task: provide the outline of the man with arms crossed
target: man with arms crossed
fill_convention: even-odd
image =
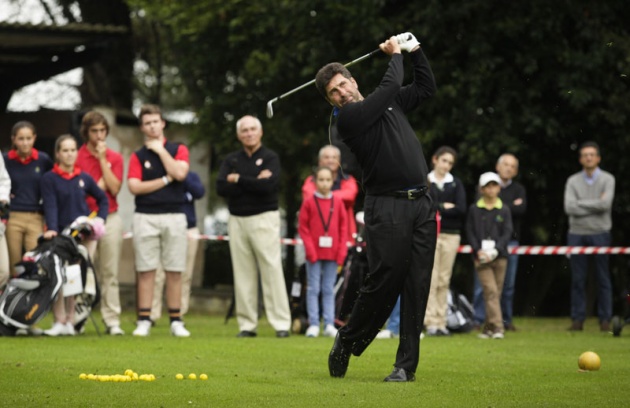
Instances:
[[[237,121],[236,126],[237,137],[243,148],[228,155],[221,165],[217,179],[217,191],[219,195],[227,198],[230,217],[228,222],[229,244],[234,276],[234,284],[237,320],[240,328],[237,338],[257,337],[258,315],[258,270],[262,287],[263,301],[267,318],[279,338],[288,338],[291,321],[288,296],[282,266],[280,240],[280,217],[278,202],[278,196],[280,172],[280,162],[277,154],[264,146],[261,141],[263,134],[261,122],[253,116],[244,116]]]
[[[571,246],[609,246],[611,242],[612,219],[611,215],[615,186],[615,179],[613,175],[599,168],[601,159],[599,146],[594,142],[586,142],[579,148],[579,161],[583,168],[580,172],[573,174],[566,182],[564,198],[565,213],[569,216],[569,226],[567,244]],[[583,331],[583,324],[586,317],[586,302],[585,293],[589,258],[594,258],[596,269],[595,277],[598,285],[597,300],[600,331],[608,332],[612,313],[612,287],[609,266],[609,255],[570,255],[570,263],[572,276],[571,291],[571,314],[572,324],[569,330],[576,331]]]

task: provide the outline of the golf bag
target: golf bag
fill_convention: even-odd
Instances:
[[[449,331],[455,333],[467,333],[472,330],[474,323],[474,310],[472,305],[463,294],[459,294],[453,290],[449,290],[447,297],[447,302],[448,306],[447,311],[447,321],[446,326]]]
[[[350,248],[340,275],[335,286],[335,297],[336,301],[335,310],[335,325],[340,328],[347,323],[359,293],[361,287],[368,272],[368,265],[367,256],[363,234],[364,226],[364,211],[359,211],[356,215],[356,220],[358,229],[354,247]]]
[[[0,298],[0,335],[11,336],[19,329],[27,329],[41,320],[50,310],[63,285],[67,282],[66,272],[70,265],[79,265],[81,280],[81,292],[75,295],[75,313],[74,324],[76,332],[81,332],[87,319],[90,315],[92,307],[98,303],[100,296],[100,292],[95,277],[93,268],[86,249],[75,241],[81,239],[81,234],[69,229],[48,241],[40,237],[37,248],[25,254],[23,260],[15,266],[19,274],[10,280]]]

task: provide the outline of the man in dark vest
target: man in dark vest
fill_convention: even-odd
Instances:
[[[189,152],[186,146],[167,141],[164,135],[165,122],[158,106],[146,105],[141,108],[139,117],[140,129],[145,137],[144,146],[132,154],[129,164],[128,177],[129,190],[135,197],[135,210],[132,227],[136,270],[138,274],[137,300],[138,316],[137,326],[133,333],[134,336],[148,336],[152,324],[150,318],[156,271],[160,262],[166,273],[166,295],[172,336],[185,337],[191,336],[181,320],[181,275],[185,270],[187,245],[187,222],[182,207],[184,192],[183,182],[189,172]]]

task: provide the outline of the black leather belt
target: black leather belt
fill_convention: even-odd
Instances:
[[[427,194],[428,188],[425,186],[421,186],[423,187],[413,189],[405,190],[400,190],[382,194],[388,196],[399,198],[404,198],[410,200],[414,200],[422,197]]]

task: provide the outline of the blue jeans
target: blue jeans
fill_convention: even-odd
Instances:
[[[515,290],[515,286],[518,264],[518,255],[509,255],[506,271],[504,284],[500,301],[503,320],[505,324],[511,324],[513,313],[513,301]],[[482,325],[485,320],[485,309],[482,288],[478,280],[476,272],[474,275],[474,295],[473,299],[474,313],[474,320],[476,324]],[[520,245],[515,239],[508,242],[508,248]]]
[[[334,286],[337,275],[337,263],[334,261],[329,261],[321,260],[314,263],[306,262],[307,280],[307,309],[309,325],[319,326],[320,322],[320,309],[319,298],[321,293],[322,310],[324,325],[334,325],[334,311],[335,307],[334,290]]]
[[[401,300],[400,295],[390,316],[386,328],[395,335],[399,335],[400,329],[400,304]]]
[[[611,321],[612,313],[612,287],[609,266],[609,255],[570,255],[571,274],[572,278],[571,285],[571,317],[573,321],[583,322],[586,317],[586,283],[588,271],[588,262],[591,257],[594,259],[596,268],[595,275],[598,286],[597,296],[598,312],[599,322]],[[609,232],[599,234],[587,235],[568,234],[567,243],[570,246],[609,246],[611,241],[611,236]]]

